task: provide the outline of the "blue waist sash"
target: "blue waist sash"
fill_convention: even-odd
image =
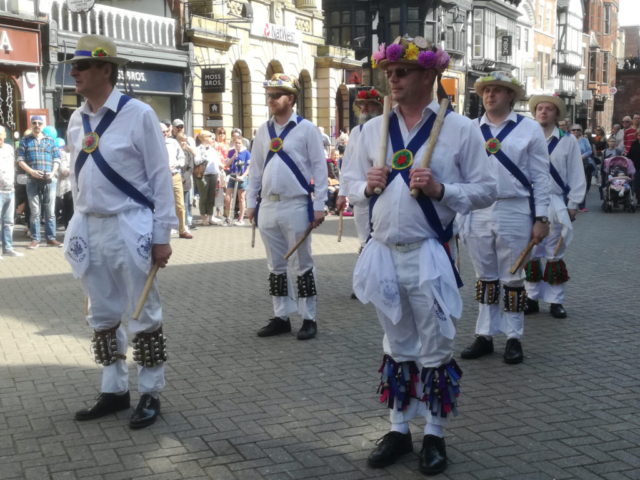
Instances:
[[[551,175],[554,180],[562,190],[564,194],[566,203],[567,199],[570,189],[569,185],[565,185],[562,179],[557,170],[550,161],[550,171]],[[551,141],[548,146],[549,158],[557,146],[560,140],[554,137]]]

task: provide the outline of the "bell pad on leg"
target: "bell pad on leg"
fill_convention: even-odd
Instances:
[[[499,304],[500,282],[499,280],[488,281],[478,280],[476,286],[476,299],[479,303],[486,304]]]
[[[457,417],[457,399],[460,393],[459,382],[463,373],[453,358],[449,363],[436,368],[423,368],[421,374],[421,379],[424,384],[424,390],[422,400],[426,402],[427,407],[433,417],[447,418],[450,413]]]
[[[279,274],[270,273],[269,280],[269,292],[271,296],[288,296],[288,287],[287,272]]]
[[[118,359],[125,360],[126,356],[118,353],[116,332],[120,326],[120,322],[116,326],[110,329],[101,331],[94,330],[94,335],[92,339],[92,344],[91,348],[95,356],[95,362],[99,365],[105,366],[105,367],[115,363]]]
[[[518,287],[503,285],[504,297],[504,311],[507,312],[518,313],[524,311],[527,301],[528,297],[524,286]]]
[[[302,275],[297,277],[298,293],[298,297],[302,298],[316,296],[317,294],[315,282],[312,268]]]
[[[162,325],[156,331],[149,333],[137,333],[133,340],[133,359],[139,365],[145,367],[153,367],[162,365],[168,359],[166,344],[166,338],[163,334]]]
[[[556,285],[561,284],[567,282],[570,278],[568,274],[565,262],[563,260],[559,260],[555,262],[548,261],[545,268],[543,280],[550,285]]]
[[[543,274],[541,261],[539,260],[531,260],[525,265],[524,269],[526,276],[526,281],[531,283],[535,283],[543,280]]]
[[[403,411],[407,409],[412,398],[418,398],[416,390],[416,385],[419,380],[419,370],[414,361],[400,362],[396,362],[390,355],[385,355],[381,366],[379,370],[381,374],[381,382],[376,392],[381,394],[380,401],[391,409],[395,407],[397,411]]]

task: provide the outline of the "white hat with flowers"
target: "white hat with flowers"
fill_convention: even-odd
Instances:
[[[481,77],[478,81],[474,83],[474,89],[479,96],[482,96],[485,87],[495,85],[502,86],[515,92],[516,95],[515,102],[525,97],[526,93],[519,81],[508,72],[500,71],[495,71],[484,77]]]
[[[272,78],[263,82],[263,88],[277,88],[285,91],[298,97],[300,91],[300,87],[297,79],[293,76],[280,73],[275,73],[277,74],[273,74]]]
[[[372,54],[372,67],[377,68],[386,69],[390,63],[398,63],[418,65],[425,69],[434,69],[441,74],[449,67],[450,62],[450,58],[447,52],[441,48],[431,43],[423,37],[418,36],[413,38],[407,37],[397,37],[393,43],[387,47],[384,43],[380,45],[379,49]]]

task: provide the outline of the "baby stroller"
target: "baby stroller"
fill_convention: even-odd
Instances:
[[[635,173],[635,169],[631,160],[625,157],[619,156],[606,159],[603,170],[606,180],[604,180],[604,199],[602,207],[603,211],[610,213],[615,208],[622,206],[624,211],[634,213],[636,208],[634,204],[632,186]]]

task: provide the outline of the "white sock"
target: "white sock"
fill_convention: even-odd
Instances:
[[[432,435],[443,438],[443,431],[442,426],[438,425],[434,425],[428,422],[425,426],[424,431],[424,435]]]
[[[391,427],[391,431],[394,432],[398,432],[403,434],[407,434],[409,431],[409,427],[408,422],[404,422],[402,423],[393,423]]]

